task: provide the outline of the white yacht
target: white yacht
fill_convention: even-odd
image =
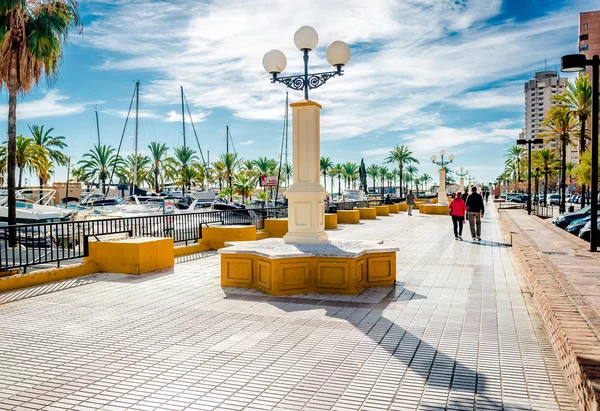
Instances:
[[[56,191],[52,189],[24,189],[16,191],[16,209],[17,223],[21,224],[42,223],[64,221],[70,219],[73,211],[67,209],[54,206],[54,199]],[[7,191],[3,190],[0,194],[0,221],[5,223],[8,222],[8,198]]]

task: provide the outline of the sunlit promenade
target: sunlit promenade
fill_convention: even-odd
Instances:
[[[330,238],[380,240],[397,247],[397,286],[369,289],[356,296],[319,294],[273,297],[256,290],[220,287],[220,259],[213,251],[180,258],[173,269],[142,276],[111,274],[98,274],[32,288],[0,294],[0,409],[91,410],[178,410],[187,409],[210,410],[386,410],[442,409],[461,410],[575,410],[571,393],[537,311],[526,288],[509,239],[502,237],[497,211],[490,205],[483,221],[482,242],[471,242],[466,228],[465,241],[455,241],[448,216],[396,214],[329,231]]]

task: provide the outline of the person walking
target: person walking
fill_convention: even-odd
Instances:
[[[477,241],[481,241],[481,219],[484,214],[484,202],[482,197],[477,191],[477,187],[473,186],[471,192],[466,201],[466,206],[468,210],[467,215],[468,217],[470,230],[473,240]]]
[[[415,204],[415,196],[412,191],[411,189],[409,192],[409,193],[406,198],[408,209],[408,215],[411,216],[412,216],[412,208]]]
[[[457,240],[462,240],[463,225],[465,218],[465,214],[467,210],[466,204],[462,198],[462,193],[457,191],[456,197],[449,205],[449,214],[451,215],[452,219],[455,238]]]
[[[487,204],[490,194],[490,192],[488,191],[486,191],[485,196],[485,200]]]

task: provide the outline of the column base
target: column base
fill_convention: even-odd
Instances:
[[[330,241],[329,240],[328,234],[324,232],[320,233],[287,233],[283,238],[285,243],[294,244],[318,244]]]

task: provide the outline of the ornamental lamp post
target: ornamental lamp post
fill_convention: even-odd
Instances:
[[[599,96],[599,85],[600,55],[594,55],[589,60],[584,54],[572,54],[561,57],[561,71],[566,72],[579,72],[585,70],[587,66],[592,66],[592,115],[591,138],[591,148],[592,152],[591,165],[591,211],[590,252],[597,252],[598,194],[598,126]]]
[[[446,173],[445,166],[451,163],[454,159],[454,155],[450,154],[448,157],[448,161],[444,161],[445,150],[440,150],[439,155],[440,153],[441,160],[436,162],[437,156],[432,154],[431,158],[432,162],[440,167],[439,172],[438,202],[438,204],[443,205],[447,205],[446,180]]]
[[[518,139],[517,142],[518,145],[528,145],[528,195],[527,206],[528,214],[531,214],[531,204],[532,206],[531,197],[531,170],[532,144],[542,144],[544,139]]]
[[[469,170],[464,170],[464,173],[463,171],[463,167],[460,168],[460,173],[458,172],[455,173],[460,177],[460,181],[459,186],[460,186],[460,190],[463,194],[465,193],[464,178],[466,176],[469,174]]]
[[[308,71],[309,52],[316,48],[319,40],[316,30],[308,26],[303,26],[294,33],[294,44],[303,53],[304,67],[304,74],[280,77],[287,64],[287,59],[282,51],[272,50],[264,55],[262,63],[265,70],[271,75],[271,83],[281,83],[292,89],[304,92],[304,99],[290,104],[292,111],[293,137],[292,161],[293,173],[293,182],[286,192],[288,203],[288,231],[284,238],[285,243],[319,244],[329,239],[324,230],[324,199],[327,194],[320,181],[320,115],[321,105],[308,99],[309,90],[320,87],[331,78],[345,74],[342,69],[350,59],[351,53],[347,44],[342,41],[334,41],[326,48],[326,58],[336,71],[312,73]]]

